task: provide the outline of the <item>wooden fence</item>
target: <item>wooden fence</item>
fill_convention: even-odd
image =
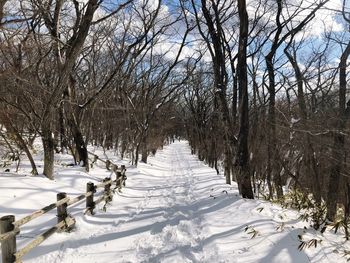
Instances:
[[[106,208],[106,204],[112,201],[113,195],[116,189],[120,190],[125,184],[126,176],[125,174],[126,170],[124,164],[120,168],[108,160],[106,162],[95,155],[94,163],[95,161],[100,160],[106,163],[106,168],[113,171],[115,175],[115,180],[108,177],[104,178],[102,183],[96,185],[91,182],[87,183],[86,189],[86,193],[85,193],[73,198],[68,197],[66,193],[57,193],[57,202],[49,205],[21,219],[16,221],[14,215],[8,215],[0,218],[0,236],[2,256],[2,263],[6,263],[21,262],[22,257],[34,248],[38,246],[49,237],[56,232],[69,231],[74,228],[75,220],[68,212],[68,207],[82,200],[86,199],[86,207],[85,214],[94,215],[94,210],[96,205],[104,201],[106,202],[104,208]],[[16,237],[20,232],[20,227],[29,222],[39,217],[57,207],[57,224],[37,236],[29,243],[17,251],[16,241]],[[93,199],[98,188],[103,188],[102,196],[95,200]]]

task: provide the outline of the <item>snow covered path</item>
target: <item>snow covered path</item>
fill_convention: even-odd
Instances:
[[[114,197],[113,204],[107,208],[107,212],[99,211],[93,216],[83,216],[79,213],[75,214],[77,221],[77,229],[74,233],[66,234],[58,234],[48,240],[26,257],[28,262],[166,262],[226,262],[218,260],[218,250],[214,244],[208,246],[203,242],[206,231],[203,222],[203,214],[216,210],[210,205],[219,204],[210,196],[209,187],[214,187],[215,182],[212,169],[206,167],[194,157],[190,155],[190,150],[185,142],[176,142],[158,153],[156,157],[150,158],[149,164],[140,164],[138,168],[128,169],[128,175],[127,188]],[[201,171],[195,174],[196,169]]]
[[[83,216],[84,203],[75,206],[69,212],[78,220],[75,232],[56,234],[32,251],[24,258],[24,262],[46,263],[51,262],[63,263],[80,262],[180,262],[218,262],[257,262],[261,263],[284,262],[346,262],[346,258],[336,254],[328,255],[336,248],[332,241],[323,236],[315,236],[323,240],[321,245],[316,248],[305,251],[298,251],[298,235],[303,235],[307,240],[312,231],[304,230],[305,222],[299,222],[297,213],[260,200],[246,200],[239,198],[236,186],[226,185],[223,177],[191,155],[187,142],[180,141],[167,146],[154,157],[150,157],[148,164],[141,164],[136,168],[131,168],[127,170],[128,177],[127,186],[122,192],[115,195],[112,203],[104,213],[99,207],[95,216]],[[22,177],[24,183],[31,179],[31,187],[40,183],[41,189],[57,188],[70,194],[84,191],[85,182],[92,179],[83,175],[79,187],[72,183],[68,184],[58,176],[57,182],[48,182],[43,178],[34,178]],[[54,224],[53,214],[50,219],[43,219],[37,223],[30,225],[22,233],[19,246],[46,227]],[[13,196],[4,192],[0,192],[0,215],[9,213],[2,208],[11,207],[11,213],[28,214],[28,210],[17,204],[13,205],[5,199]],[[39,192],[24,193],[30,196],[31,208],[37,209],[48,203],[48,194],[52,194],[52,190],[47,193]],[[0,177],[0,186],[6,181],[7,187],[19,188],[21,177],[12,182],[8,177]],[[15,198],[27,198],[18,194]]]

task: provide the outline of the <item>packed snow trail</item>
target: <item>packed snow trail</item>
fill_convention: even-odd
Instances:
[[[55,234],[24,258],[24,262],[42,263],[125,262],[170,262],[178,263],[187,262],[210,263],[231,262],[251,263],[326,262],[346,262],[346,258],[334,253],[334,244],[324,236],[318,236],[310,230],[305,230],[306,223],[299,221],[297,212],[285,209],[273,204],[259,200],[244,200],[239,197],[236,185],[226,185],[223,177],[191,155],[188,143],[182,141],[166,146],[153,157],[149,158],[149,164],[140,163],[138,167],[128,169],[127,187],[115,195],[112,203],[105,212],[99,206],[94,216],[83,215],[84,203],[69,208],[69,212],[77,219],[76,230],[71,233]],[[66,182],[68,172],[64,170],[57,177],[57,182],[49,182],[44,178],[19,177],[12,181],[10,177],[0,178],[0,184],[6,180],[6,189],[17,189],[23,186],[25,196],[16,196],[15,200],[29,198],[31,208],[38,209],[48,202],[50,196],[59,191],[66,191],[69,195],[84,191],[86,181],[92,179],[85,174],[76,174],[74,180]],[[26,227],[19,238],[19,247],[44,229],[55,224],[54,211],[50,219],[43,218],[37,223]],[[7,205],[13,209],[10,213],[29,214],[28,208],[21,207],[21,203],[5,201],[13,193],[0,192],[0,210]],[[298,235],[302,235],[305,240],[316,237],[323,240],[321,245],[311,250],[298,251]]]
[[[107,212],[97,211],[95,216],[77,216],[77,228],[74,233],[58,234],[53,238],[46,241],[26,258],[29,262],[149,262],[226,262],[219,259],[217,247],[212,245],[204,247],[203,240],[206,232],[202,223],[202,213],[199,209],[210,209],[209,204],[213,199],[209,197],[210,193],[207,188],[201,188],[200,179],[200,174],[195,175],[192,170],[201,167],[201,172],[213,174],[213,170],[207,167],[203,171],[203,165],[191,154],[187,144],[183,142],[176,142],[150,158],[148,164],[140,163],[137,169],[131,169],[127,171],[128,176],[127,187],[119,194],[114,197],[113,204],[107,207]]]

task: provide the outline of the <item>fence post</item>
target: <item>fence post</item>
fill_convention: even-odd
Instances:
[[[125,165],[121,165],[122,175],[123,186],[125,187],[126,181],[127,178],[125,172],[126,174],[126,169]]]
[[[116,188],[117,186],[120,190],[121,189],[122,183],[122,173],[119,169],[116,173]]]
[[[99,159],[98,155],[94,154],[94,158],[92,163],[93,165],[96,161],[97,163],[98,157]]]
[[[64,204],[57,206],[57,222],[60,223],[60,222],[65,220],[66,219],[68,215],[67,210],[67,203],[64,203]],[[67,194],[63,192],[57,194],[57,201],[59,201],[67,197]]]
[[[16,259],[14,255],[16,252],[16,236],[14,235],[5,240],[1,242],[2,260],[3,263],[11,263],[15,262]],[[15,216],[13,215],[8,215],[0,218],[0,234],[3,234],[10,231],[13,231],[15,227],[14,227],[13,223],[15,222]]]
[[[112,170],[114,173],[116,177],[115,182],[117,185],[117,175],[118,165],[113,164],[112,166]]]
[[[86,213],[90,213],[88,214],[92,215],[94,214],[94,211],[93,211],[95,207],[94,198],[95,188],[94,183],[88,181],[86,191],[88,192],[92,192],[92,194],[86,198]]]
[[[111,183],[107,184],[104,186],[104,190],[105,200],[107,204],[109,202],[112,201],[111,187]],[[111,180],[111,182],[112,182],[111,178],[106,177],[103,181],[104,182]]]
[[[106,169],[110,171],[110,169],[111,161],[107,159],[106,162]]]

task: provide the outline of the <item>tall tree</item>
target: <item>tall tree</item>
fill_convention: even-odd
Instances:
[[[337,203],[339,195],[339,184],[341,180],[341,174],[344,164],[346,154],[345,149],[345,129],[347,120],[350,116],[350,101],[346,102],[347,74],[347,61],[350,54],[350,40],[346,46],[340,58],[339,67],[339,83],[338,102],[339,100],[336,128],[333,134],[333,138],[332,159],[334,160],[334,164],[331,167],[327,200],[327,218],[333,221],[336,215]],[[343,0],[343,9],[342,11],[343,17],[347,24],[350,25],[350,17],[348,12],[346,12],[345,7],[346,0]]]
[[[201,0],[201,9],[208,32],[204,32],[202,23],[198,13],[195,1],[192,0],[192,6],[194,10],[198,29],[205,42],[211,56],[214,79],[214,90],[219,106],[221,119],[223,123],[224,133],[223,143],[224,147],[224,171],[226,179],[226,183],[231,184],[231,171],[233,155],[232,148],[237,144],[237,140],[234,135],[231,115],[230,114],[229,105],[227,99],[227,92],[228,74],[226,68],[226,54],[224,36],[224,31],[222,25],[222,20],[226,18],[222,15],[226,13],[228,4],[230,3],[211,0],[209,4],[206,0]]]
[[[275,31],[269,52],[265,57],[267,71],[269,80],[268,87],[269,96],[268,117],[269,126],[268,127],[268,142],[267,149],[268,153],[267,172],[267,178],[270,194],[270,198],[272,198],[273,190],[271,182],[273,179],[275,186],[278,199],[283,197],[282,185],[282,181],[279,169],[277,167],[277,152],[276,117],[276,90],[275,71],[274,58],[280,46],[289,38],[302,30],[314,17],[316,12],[330,0],[324,0],[315,4],[310,12],[299,22],[297,24],[291,23],[301,12],[306,11],[300,6],[292,16],[288,17],[283,21],[284,2],[281,0],[276,0],[277,10],[275,19],[276,25]],[[291,24],[292,28],[288,29],[289,24]]]
[[[237,69],[238,84],[239,96],[239,128],[237,152],[238,180],[239,187],[242,197],[253,199],[254,197],[252,189],[249,165],[249,152],[248,148],[249,128],[249,111],[248,92],[247,69],[247,53],[248,31],[249,22],[246,7],[246,0],[238,0],[238,8],[240,24],[238,60]]]

